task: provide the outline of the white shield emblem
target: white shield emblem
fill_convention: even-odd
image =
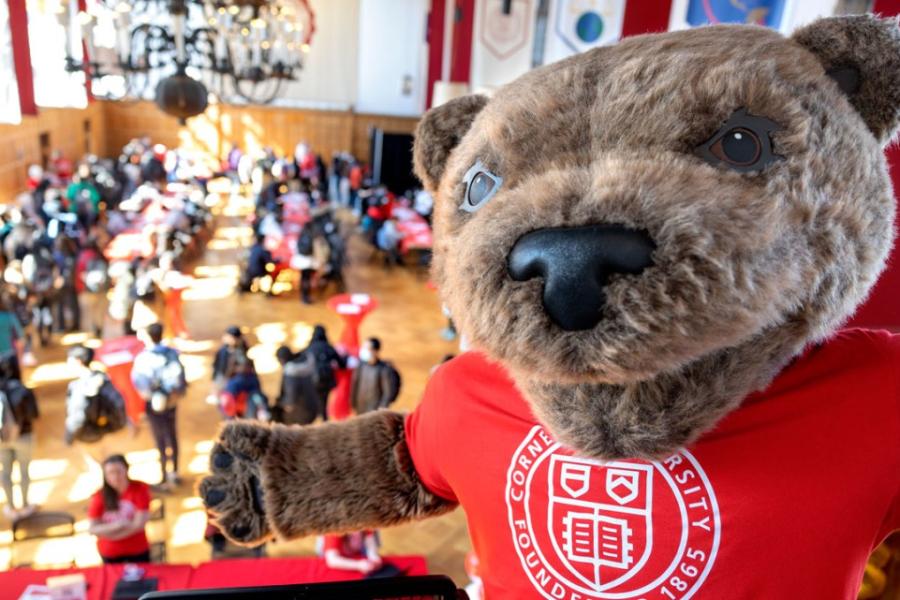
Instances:
[[[561,455],[553,455],[550,462],[548,481],[550,537],[559,557],[574,577],[598,592],[608,589],[629,578],[641,568],[649,557],[652,547],[652,489],[653,467],[648,464],[617,462],[602,464],[596,461]]]
[[[618,504],[625,505],[638,497],[640,481],[640,472],[630,469],[608,468],[606,471],[606,491]]]

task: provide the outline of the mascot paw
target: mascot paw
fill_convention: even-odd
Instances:
[[[272,432],[268,427],[244,422],[225,424],[211,454],[210,466],[212,474],[200,483],[199,493],[216,524],[226,536],[238,543],[248,545],[258,545],[271,538],[272,534],[266,519],[263,489],[260,480],[260,462],[267,452]]]

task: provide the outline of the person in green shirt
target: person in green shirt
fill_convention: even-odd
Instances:
[[[82,164],[65,192],[68,200],[68,212],[78,214],[80,224],[87,229],[99,213],[101,197],[98,189],[91,178],[90,165]]]
[[[20,379],[21,374],[19,366],[17,349],[14,342],[24,338],[24,332],[21,324],[13,311],[6,298],[0,298],[0,362],[7,368],[10,375],[16,379]]]

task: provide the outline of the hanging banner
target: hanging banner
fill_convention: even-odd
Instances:
[[[511,81],[531,68],[534,32],[537,4],[536,0],[511,0],[508,14],[504,13],[504,0],[477,0],[475,16],[471,73],[471,89],[475,91],[495,88]]]
[[[610,44],[619,40],[621,36],[625,4],[625,0],[554,0],[551,5],[548,21],[548,28],[544,58],[544,65],[601,45]]]
[[[781,27],[786,0],[689,0],[686,18],[687,23],[691,26],[725,23],[752,24],[761,25],[777,29]]]

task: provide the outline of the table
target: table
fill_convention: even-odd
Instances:
[[[345,294],[333,295],[327,302],[327,307],[341,317],[344,323],[344,328],[340,337],[340,344],[344,346],[349,354],[356,355],[359,350],[359,328],[365,316],[377,308],[378,303],[373,297],[367,294]]]
[[[433,239],[432,230],[429,224],[422,216],[408,208],[398,207],[394,209],[392,216],[397,220],[396,228],[402,237],[399,243],[399,249],[400,253],[405,255],[411,250],[430,250],[433,245]]]
[[[334,570],[327,567],[321,558],[292,558],[231,559],[202,563],[196,566],[176,564],[144,564],[145,576],[158,578],[160,591],[184,589],[199,589],[254,586],[355,580],[362,579],[361,574],[355,572]],[[103,565],[89,568],[46,570],[16,569],[0,573],[0,598],[14,600],[31,584],[43,585],[48,577],[66,574],[83,573],[88,585],[87,600],[106,600],[110,598],[125,565]],[[426,560],[421,556],[384,557],[385,563],[393,564],[409,576],[428,575]]]

